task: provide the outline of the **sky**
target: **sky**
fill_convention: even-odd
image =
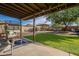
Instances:
[[[20,19],[11,17],[9,16],[4,15],[0,14],[0,21],[9,23],[16,24],[20,24]],[[39,17],[35,18],[35,24],[49,24],[51,27],[51,22],[46,20],[46,17],[44,16]],[[30,20],[22,21],[22,25],[33,24],[33,19],[28,19]],[[72,26],[76,26],[78,24],[73,23]]]
[[[35,18],[35,24],[49,24],[50,26],[51,22],[46,20],[46,17],[42,16],[43,17],[39,17]],[[29,20],[23,22],[24,26],[26,24],[33,24],[33,19],[29,19]]]
[[[0,20],[1,22],[5,22],[9,23],[18,24],[19,23],[19,19],[11,17],[4,15],[0,14]]]
[[[0,14],[0,21],[9,23],[18,24],[21,22],[19,20],[21,19],[11,17],[9,16],[4,15]],[[49,21],[47,21],[45,16],[41,16],[43,17],[39,17],[35,18],[35,24],[45,24],[43,23],[48,24],[50,25],[52,23]],[[28,19],[30,20],[22,21],[22,25],[33,24],[33,19]]]

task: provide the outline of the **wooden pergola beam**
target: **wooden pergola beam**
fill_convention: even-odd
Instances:
[[[41,8],[37,5],[38,4],[32,3],[33,6],[37,8],[35,9],[38,9],[40,12]]]
[[[48,6],[44,3],[43,4],[41,3],[42,4],[38,3],[36,4],[42,9],[43,8],[44,9],[48,9],[50,7]],[[42,6],[42,7],[41,8],[41,6]]]
[[[23,14],[12,9],[8,8],[4,6],[0,5],[0,8],[4,10],[3,11],[5,10],[11,14],[19,14],[19,15],[22,14],[24,16],[26,14]],[[10,11],[11,11],[11,12],[10,13]],[[13,13],[13,12],[14,12],[15,13]]]
[[[35,3],[34,4],[37,8],[38,6],[39,11],[43,9],[41,8]]]
[[[47,5],[46,6],[44,2],[43,6],[44,4],[45,8],[48,8]]]
[[[27,12],[30,13],[30,11],[26,9],[25,9],[17,4],[13,3],[15,4],[11,4],[18,8],[15,9],[18,9],[19,7],[19,9]]]
[[[30,18],[34,16],[35,14],[35,16],[40,14],[43,13],[44,13],[57,8],[58,7],[65,5],[66,4],[61,4],[56,6],[52,8],[50,8],[48,9],[43,11],[43,10],[40,12],[33,14],[32,15],[21,18],[22,20]]]
[[[9,9],[16,12],[21,13],[21,14],[26,15],[28,13],[23,12],[23,11],[12,6],[7,4],[1,4],[3,5],[8,9]]]
[[[57,3],[57,4],[56,3],[52,4],[52,3],[47,3],[47,4],[43,3],[42,5],[40,2],[39,4],[35,4],[35,3],[27,3],[28,4],[20,3],[20,4],[10,3],[10,4],[5,4],[4,2],[3,4],[0,4],[0,7],[6,10],[6,12],[4,10],[3,13],[7,14],[9,16],[11,15],[13,17],[19,18],[23,20],[26,20],[34,17],[34,14],[36,17],[40,15],[41,16],[52,12],[57,12],[57,9],[56,8],[61,8],[61,10],[65,9],[64,5],[67,5],[67,8],[70,8],[71,6],[73,6],[73,5],[76,6],[76,4],[75,3],[68,4],[68,3],[63,3],[63,4],[62,3]],[[13,13],[11,13],[12,11]],[[46,6],[48,6],[46,7]],[[50,6],[52,6],[50,7]],[[7,11],[9,11],[7,12]],[[40,5],[41,4],[41,5]],[[78,4],[79,5],[79,4]],[[44,7],[45,7],[45,8]],[[58,10],[59,11],[59,10]],[[9,13],[8,13],[9,12]]]
[[[49,11],[54,12],[61,11],[56,9],[59,8],[61,8],[61,10],[69,8],[76,6],[79,6],[79,4],[72,4],[62,3],[64,4],[59,4],[50,8],[45,10],[41,10],[41,12],[38,12],[28,16],[21,18],[22,20],[26,20],[34,17],[34,15],[37,16],[43,13],[49,12],[47,14],[51,12]],[[65,8],[65,5],[67,5],[67,8]]]
[[[48,9],[50,7],[45,3],[43,4],[45,4]]]
[[[8,15],[12,17],[14,15],[15,17],[20,19],[22,16],[18,16],[18,14],[16,14],[17,12],[16,13],[10,12],[4,9],[0,9],[0,10],[2,10],[2,13],[4,11],[4,13],[2,14]],[[19,15],[21,15],[19,14]],[[24,15],[23,15],[24,16]],[[16,17],[17,16],[17,17]]]
[[[32,14],[34,11],[36,10],[34,10],[27,4],[23,4],[25,3],[21,4],[20,5],[24,6],[26,10],[29,10]]]

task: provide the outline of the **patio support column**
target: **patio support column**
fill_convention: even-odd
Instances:
[[[5,21],[5,28],[6,40],[8,40],[7,28],[7,23]]]
[[[35,16],[33,19],[33,44],[35,41]]]
[[[20,20],[20,33],[21,45],[22,43],[22,20]]]
[[[12,39],[11,48],[11,55],[13,55],[13,49],[14,43],[14,39]]]
[[[15,29],[14,27],[16,26],[12,26],[13,28],[13,33]]]
[[[14,39],[12,39],[11,48],[11,53],[13,57],[13,53],[14,43]],[[13,25],[12,24],[13,29],[13,33],[15,29]],[[11,26],[11,25],[10,24],[10,26]]]

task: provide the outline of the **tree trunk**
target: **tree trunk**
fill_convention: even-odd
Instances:
[[[65,31],[69,30],[68,25],[67,25],[61,30]]]

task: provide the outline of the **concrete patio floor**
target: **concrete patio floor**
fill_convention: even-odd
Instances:
[[[13,52],[13,56],[69,56],[69,53],[67,53],[63,51],[53,48],[43,45],[35,43],[30,43],[25,45],[24,45],[20,47],[14,49]],[[76,55],[70,54],[70,56],[74,56]],[[9,51],[8,53],[10,53]]]

